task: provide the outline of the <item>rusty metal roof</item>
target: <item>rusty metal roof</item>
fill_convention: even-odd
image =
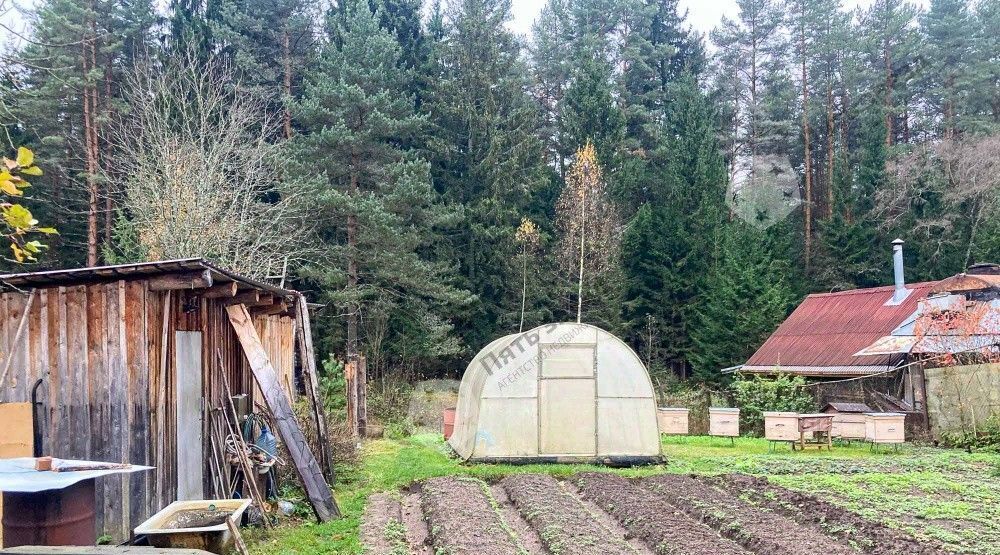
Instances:
[[[858,352],[891,332],[916,311],[920,299],[925,298],[936,282],[924,282],[906,285],[913,292],[899,305],[886,305],[895,288],[890,286],[809,295],[750,358],[744,365],[743,371],[770,372],[778,371],[809,376],[843,376],[872,374],[892,368],[899,362],[900,355],[854,356]]]
[[[235,281],[248,287],[266,291],[287,298],[294,296],[295,292],[249,278],[223,268],[201,258],[180,259],[93,267],[86,267],[0,275],[0,282],[9,287],[21,289],[36,287],[68,286],[91,282],[143,278],[179,272],[208,270],[212,275],[213,281],[223,283]]]

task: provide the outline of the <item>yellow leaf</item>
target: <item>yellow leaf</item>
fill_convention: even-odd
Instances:
[[[35,231],[37,231],[44,234],[59,234],[58,232],[55,228],[49,227],[42,227],[44,228],[39,228]]]
[[[16,161],[18,165],[23,168],[28,167],[32,165],[34,159],[34,155],[32,151],[24,146],[18,148],[18,151]]]
[[[22,250],[18,247],[16,243],[12,243],[11,246],[13,252],[16,260],[19,262],[24,262],[24,254]]]
[[[20,170],[20,174],[21,173],[25,175],[39,176],[43,174],[43,172],[41,168],[37,166],[29,166],[31,167],[26,167]]]
[[[11,180],[6,180],[4,181],[0,181],[0,190],[9,195],[14,196],[20,196],[23,194],[15,185]]]
[[[33,219],[31,212],[24,207],[18,204],[13,204],[3,210],[3,218],[9,226],[18,230],[30,229],[37,221]]]

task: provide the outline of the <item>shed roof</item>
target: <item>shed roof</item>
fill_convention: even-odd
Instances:
[[[839,402],[829,402],[823,409],[824,413],[828,409],[832,409],[838,412],[847,413],[860,413],[871,412],[872,410],[867,404],[861,403]]]
[[[206,270],[211,273],[213,282],[222,283],[236,282],[247,288],[264,290],[288,299],[295,296],[295,292],[249,278],[218,266],[202,258],[181,259],[114,265],[41,271],[0,275],[0,283],[16,288],[47,287],[72,285],[93,282],[152,277],[181,272],[200,271]]]
[[[900,355],[854,356],[857,352],[890,333],[916,311],[920,299],[925,298],[936,282],[922,282],[906,285],[912,292],[905,300],[897,305],[885,304],[893,295],[894,286],[888,286],[809,295],[750,358],[741,369],[749,372],[772,373],[777,369],[792,374],[829,377],[866,375],[883,371],[895,366]]]

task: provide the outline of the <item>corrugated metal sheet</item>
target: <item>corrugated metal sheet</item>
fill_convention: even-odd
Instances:
[[[923,282],[906,285],[912,292],[901,304],[887,307],[885,303],[892,297],[894,286],[888,286],[831,293],[809,295],[763,344],[745,364],[744,370],[750,371],[780,367],[783,372],[822,376],[866,374],[885,370],[895,365],[898,359],[896,355],[854,356],[858,352],[890,333],[916,311],[919,300],[924,298],[936,282]]]

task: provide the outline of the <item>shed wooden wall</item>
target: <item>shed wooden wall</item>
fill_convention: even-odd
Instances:
[[[176,491],[173,333],[176,329],[203,332],[203,385],[207,411],[224,397],[218,366],[220,354],[234,394],[254,392],[253,376],[224,309],[224,299],[201,299],[195,291],[172,291],[165,346],[163,330],[166,292],[151,291],[143,279],[96,284],[37,289],[22,338],[15,342],[16,332],[29,295],[12,291],[0,294],[0,362],[14,356],[6,385],[0,387],[0,402],[29,402],[31,388],[37,379],[44,378],[39,394],[45,405],[42,452],[56,457],[110,461],[156,466],[156,470],[102,478],[97,487],[97,532],[119,540],[128,538],[133,528],[175,498]],[[294,321],[289,317],[265,316],[255,322],[276,368],[294,385]],[[206,495],[213,491],[209,486],[210,471],[206,454]],[[208,451],[207,415],[204,451]],[[166,369],[160,366],[166,348]]]

